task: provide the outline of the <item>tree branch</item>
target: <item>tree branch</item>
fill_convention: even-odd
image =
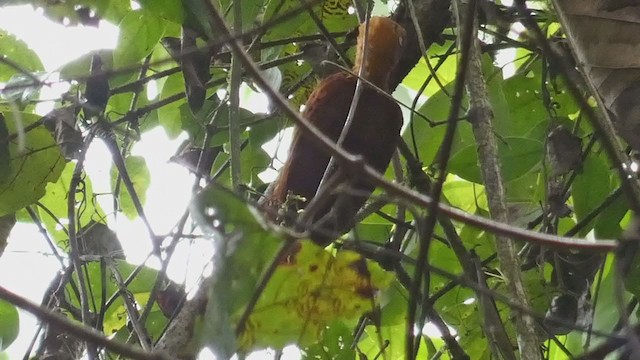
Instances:
[[[474,40],[470,48],[470,55],[469,74],[467,82],[467,90],[469,94],[470,107],[469,114],[474,136],[476,141],[481,171],[488,200],[489,210],[492,218],[503,223],[509,222],[504,183],[493,126],[493,112],[489,98],[486,82],[483,76],[479,41],[475,35]],[[530,302],[522,278],[516,245],[511,239],[503,236],[496,236],[496,248],[501,268],[504,273],[511,300],[525,307],[530,307]],[[536,329],[535,319],[526,314],[520,313],[514,315],[516,325],[520,359],[542,360]],[[475,12],[461,11],[472,4],[464,5],[456,0],[454,8],[458,9],[457,14],[459,19],[470,14],[475,18]],[[476,21],[463,21],[473,27],[476,35]]]

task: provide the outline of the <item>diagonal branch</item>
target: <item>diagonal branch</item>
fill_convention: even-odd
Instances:
[[[163,353],[157,352],[147,352],[108,338],[103,334],[92,328],[81,325],[74,321],[62,315],[43,308],[35,303],[11,292],[5,288],[0,286],[0,298],[32,314],[41,320],[47,323],[52,324],[61,329],[74,336],[84,340],[91,344],[100,346],[132,359],[143,360],[169,360],[171,358]]]

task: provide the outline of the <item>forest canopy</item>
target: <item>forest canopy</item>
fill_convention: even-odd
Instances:
[[[0,286],[0,351],[8,349],[17,337],[34,337],[24,359],[172,359],[252,357],[319,359],[604,359],[608,354],[636,359],[639,329],[635,324],[640,289],[637,254],[640,185],[637,174],[640,145],[637,93],[640,7],[628,2],[441,0],[362,1],[358,0],[98,0],[34,1],[9,0],[0,9],[25,4],[64,27],[87,29],[116,25],[119,37],[115,48],[94,50],[55,69],[47,69],[29,43],[0,26],[0,261],[14,254],[2,250],[16,241],[16,223],[30,224],[60,263],[41,299],[27,299],[16,289]],[[20,328],[18,309],[35,315],[41,323],[35,334]],[[171,208],[172,218],[161,224],[147,215],[157,203]],[[2,277],[21,276],[26,284],[38,264],[27,264]],[[172,266],[198,272],[194,282],[168,275]],[[128,252],[137,242],[150,250],[142,262]],[[97,166],[87,154],[101,146],[108,156]],[[120,226],[125,219],[145,229],[141,237]],[[153,143],[152,132],[162,130],[172,147]],[[167,174],[156,173],[151,163],[171,162]],[[186,205],[168,203],[177,192],[187,194]],[[55,86],[64,88],[53,101],[42,93]],[[187,259],[205,257],[205,267],[198,267]],[[150,187],[161,182],[164,193],[151,194]],[[94,165],[105,170],[100,176],[87,170]],[[107,181],[106,193],[92,185]],[[168,149],[173,155],[157,160]]]

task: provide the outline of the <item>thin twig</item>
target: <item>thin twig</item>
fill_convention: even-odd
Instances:
[[[144,350],[149,351],[152,349],[148,342],[150,338],[143,324],[139,321],[137,308],[135,302],[124,281],[116,265],[109,259],[104,259],[108,262],[108,266],[115,279],[118,286],[118,293],[124,303],[126,312],[129,316],[129,320],[133,328],[133,332],[138,338],[139,343]]]
[[[457,126],[457,121],[464,94],[465,79],[467,75],[467,69],[469,62],[470,49],[473,33],[473,17],[476,1],[472,0],[468,8],[468,12],[463,29],[460,44],[460,50],[461,54],[456,76],[456,81],[450,109],[446,131],[440,147],[438,160],[439,176],[433,185],[430,193],[432,202],[427,208],[428,215],[425,221],[425,234],[420,240],[417,261],[418,261],[414,274],[413,282],[410,292],[406,329],[406,353],[407,359],[414,359],[418,349],[414,347],[415,337],[413,329],[416,318],[416,310],[419,299],[420,287],[427,263],[429,246],[429,242],[434,231],[438,215],[440,199],[444,182],[446,178],[448,162],[452,151],[454,137]]]
[[[104,142],[112,156],[112,160],[129,194],[139,217],[143,222],[146,228],[152,243],[156,255],[160,257],[159,239],[155,234],[148,219],[147,218],[143,206],[127,170],[124,159],[121,154],[113,134],[104,128],[107,133],[102,136]],[[99,122],[96,126],[100,126]]]
[[[354,93],[344,125],[339,136],[336,144],[340,147],[342,146],[351,127],[354,121],[360,97],[364,88],[362,81],[363,76],[365,73],[365,63],[367,58],[367,54],[369,29],[369,18],[368,15],[365,19],[365,31],[362,51],[361,49],[356,50],[363,52],[361,59],[362,63],[360,64],[356,64],[358,67],[358,71],[356,85]],[[329,161],[316,191],[316,193],[312,202],[317,198],[325,197],[321,195],[325,190],[324,187],[325,183],[335,164],[336,159],[332,156]],[[310,211],[310,213],[305,216],[310,219],[315,214]]]
[[[231,183],[234,191],[240,191],[240,187],[242,175],[241,170],[241,144],[240,133],[239,98],[240,86],[242,81],[241,74],[241,63],[237,58],[236,54],[232,54],[229,87],[229,147]],[[233,0],[233,6],[234,12],[234,33],[239,34],[242,29],[242,2]]]
[[[88,301],[89,290],[82,264],[80,257],[80,247],[77,235],[76,224],[76,202],[75,197],[78,186],[82,180],[81,176],[83,171],[86,151],[94,138],[95,132],[92,130],[84,140],[83,149],[80,154],[74,170],[69,188],[67,205],[68,221],[68,228],[70,248],[70,256],[72,264],[80,285],[81,320],[84,325],[91,327],[93,322]],[[89,359],[98,359],[97,350],[94,344],[88,344]]]

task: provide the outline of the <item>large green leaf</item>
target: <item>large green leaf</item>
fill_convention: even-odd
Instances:
[[[136,10],[128,13],[122,20],[119,25],[120,32],[119,34],[118,45],[114,53],[114,64],[116,68],[120,68],[133,65],[151,53],[153,49],[159,42],[163,35],[167,25],[165,20],[147,11],[141,10]]]
[[[550,114],[560,117],[567,117],[576,113],[578,109],[573,100],[564,87],[563,83],[559,81],[556,85],[557,90],[550,84],[547,85],[549,100],[551,103],[548,105],[549,109],[545,108],[540,90],[542,82],[540,69],[536,67],[525,73],[521,73],[508,79],[503,82],[502,87],[506,101],[509,105],[509,117],[511,132],[508,134],[499,133],[503,136],[522,136],[532,130],[531,129],[542,121],[548,122]]]
[[[430,97],[440,90],[440,84],[446,86],[455,79],[456,71],[456,57],[455,54],[447,57],[438,69],[437,73],[438,81],[432,78],[424,91],[423,95]],[[423,57],[403,80],[403,84],[417,92],[422,86],[424,82],[431,74],[431,73]],[[440,57],[444,55],[452,43],[448,41],[441,44],[432,44],[427,51],[430,61],[432,67],[435,67]]]
[[[183,5],[181,0],[139,0],[140,3],[143,9],[147,10],[147,11],[165,19],[181,24],[184,19],[184,14]]]
[[[598,216],[594,227],[595,233],[597,238],[605,238],[612,239],[619,238],[622,233],[623,229],[620,224],[625,215],[629,212],[630,207],[628,202],[622,195],[618,198]]]
[[[542,160],[543,154],[543,143],[538,141],[525,138],[513,137],[503,139],[498,145],[498,151],[502,168],[503,181],[507,182],[519,178],[529,171]],[[474,144],[466,147],[453,155],[449,163],[449,171],[466,180],[477,183],[482,183],[476,147]]]
[[[349,251],[343,251],[333,254],[309,241],[302,241],[292,245],[286,257],[281,260],[248,320],[246,331],[238,339],[239,346],[244,349],[271,347],[278,348],[294,342],[301,346],[312,344],[320,339],[329,325],[339,321],[345,321],[353,325],[360,315],[372,310],[374,290],[386,288],[391,280],[390,275],[382,271],[377,265],[366,262],[360,255]],[[223,295],[231,302],[230,317],[236,322],[256,289],[257,282],[267,265],[273,261],[276,250],[282,243],[277,234],[263,225],[253,209],[248,207],[243,200],[217,185],[212,185],[197,196],[192,205],[192,214],[204,230],[217,236],[221,233],[212,226],[221,223],[226,233],[234,233],[241,236],[226,259],[228,268],[224,273],[231,277],[231,293]]]
[[[22,70],[32,73],[41,71],[45,71],[38,55],[28,47],[28,45],[21,40],[17,39],[14,35],[10,34],[4,30],[0,29],[0,57],[4,57],[16,64],[18,64]],[[0,82],[7,82],[10,78],[16,74],[21,74],[21,71],[4,63],[0,63]]]
[[[58,147],[48,130],[41,126],[26,133],[24,141],[24,149],[21,149],[17,137],[10,141],[9,149],[11,156],[10,172],[5,181],[0,182],[0,216],[17,211],[23,207],[32,204],[44,195],[47,183],[54,182],[59,178],[65,163],[64,159],[61,155]],[[6,112],[4,116],[10,134],[16,134],[17,127],[25,127],[38,121],[39,117],[33,114]]]
[[[264,3],[270,3],[270,1],[263,0],[245,0],[241,2],[237,2],[232,0],[219,0],[219,8],[227,10],[225,18],[228,24],[234,24],[234,11],[232,8],[234,5],[239,3],[241,5],[242,23],[241,31],[245,32],[260,25],[261,16],[264,11]]]
[[[91,52],[83,55],[67,63],[60,68],[60,78],[66,80],[70,80],[85,79],[90,73],[91,60],[94,54],[98,54],[103,63],[103,70],[111,70],[113,66],[113,50],[102,49],[95,52]]]
[[[348,326],[341,322],[336,322],[328,326],[321,339],[318,343],[303,349],[305,355],[304,359],[323,359],[329,357],[334,360],[350,360],[354,359],[356,353],[352,345],[354,340],[353,336],[353,332]]]
[[[443,189],[443,193],[450,204],[451,205],[467,212],[474,213],[478,210],[478,206],[482,209],[488,209],[484,186],[451,176],[450,176],[444,185]]]
[[[403,132],[403,138],[411,145],[416,138],[419,159],[426,164],[432,163],[439,150],[447,126],[446,122],[451,111],[451,98],[455,84],[452,82],[436,92],[421,106],[418,112],[426,117],[432,124],[416,114],[413,118],[413,123]],[[501,137],[523,136],[523,134],[513,129],[512,120],[509,111],[509,106],[503,90],[503,81],[498,68],[494,67],[489,58],[485,57],[483,61],[483,71],[489,80],[487,84],[488,94],[494,116],[493,123],[495,133]],[[451,150],[454,154],[475,144],[475,138],[471,124],[467,121],[458,121]],[[464,97],[458,116],[462,117],[468,110],[468,98]],[[410,136],[413,129],[415,136]]]
[[[176,138],[180,133],[182,127],[181,120],[182,117],[180,109],[181,105],[185,104],[185,100],[183,99],[166,105],[158,109],[158,119],[160,124],[171,139]],[[161,91],[159,100],[163,100],[177,94],[184,92],[185,86],[183,77],[181,73],[177,73],[167,77]]]
[[[575,214],[579,222],[605,200],[612,190],[610,183],[610,176],[611,172],[604,155],[598,154],[590,154],[587,158],[583,165],[583,171],[577,175],[574,181],[572,189],[572,196]],[[589,226],[585,226],[580,233],[582,237],[587,234],[593,227],[594,222],[591,222]]]

